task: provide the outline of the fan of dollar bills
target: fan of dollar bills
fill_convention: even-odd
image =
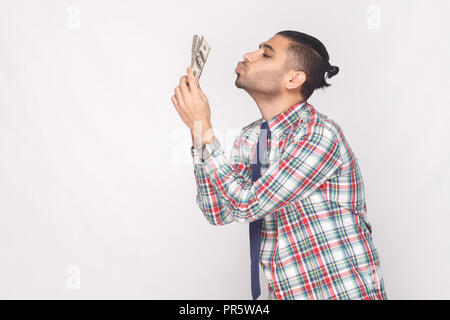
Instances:
[[[198,35],[194,35],[193,38],[192,46],[191,67],[196,80],[198,84],[198,82],[203,69],[210,51],[210,47],[202,35],[200,38]]]

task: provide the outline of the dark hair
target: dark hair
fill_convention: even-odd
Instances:
[[[324,45],[317,39],[307,34],[295,31],[287,30],[276,33],[290,40],[291,40],[287,51],[287,56],[285,64],[286,68],[305,72],[306,76],[306,80],[301,87],[300,92],[303,97],[307,99],[311,96],[315,89],[331,86],[326,82],[326,78],[331,78],[339,72],[339,67],[329,64],[329,55]]]

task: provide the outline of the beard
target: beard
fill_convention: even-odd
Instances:
[[[243,74],[238,74],[235,83],[236,87],[241,88],[248,92],[250,94],[254,93],[255,94],[274,96],[278,95],[281,91],[281,86],[283,78],[285,74],[284,70],[271,70],[257,71],[253,73],[247,74],[247,68]]]

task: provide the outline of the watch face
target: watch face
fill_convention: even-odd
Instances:
[[[216,138],[214,141],[208,144],[206,144],[202,145],[202,153],[203,159],[207,159],[212,153],[220,147],[220,144],[218,140]]]
[[[208,148],[207,150],[204,146],[202,153],[202,157],[204,161],[206,159],[208,158],[210,154],[208,150]]]

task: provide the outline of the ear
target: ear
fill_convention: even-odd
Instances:
[[[291,71],[288,76],[288,80],[286,84],[286,88],[289,89],[299,89],[303,84],[306,80],[306,74],[302,71]]]

